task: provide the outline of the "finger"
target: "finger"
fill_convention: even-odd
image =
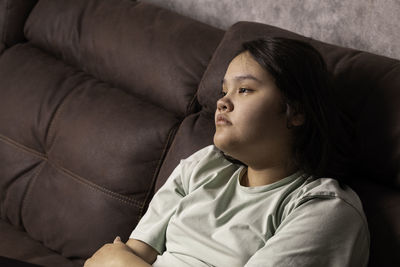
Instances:
[[[84,267],[88,267],[90,264],[90,259],[92,258],[87,259],[84,263]]]
[[[114,241],[113,243],[115,243],[122,242],[119,236],[117,236]]]

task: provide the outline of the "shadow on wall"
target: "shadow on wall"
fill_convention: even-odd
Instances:
[[[155,4],[222,29],[226,29],[236,21],[254,21],[272,25],[296,32],[325,42],[395,58],[400,60],[400,32],[398,28],[400,21],[400,0],[371,0],[367,1],[351,0],[346,1],[314,0],[297,1],[287,0],[278,1],[272,0],[251,0],[247,1],[233,0],[141,0],[145,2]]]

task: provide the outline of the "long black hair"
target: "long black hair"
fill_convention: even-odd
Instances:
[[[287,127],[293,131],[294,140],[293,147],[293,164],[305,172],[316,177],[331,177],[340,180],[346,176],[349,160],[347,156],[348,142],[348,137],[342,126],[341,114],[333,99],[331,80],[325,61],[317,50],[308,43],[297,40],[278,37],[271,37],[245,42],[236,55],[248,51],[255,60],[266,70],[271,74],[284,99],[283,107],[288,117]],[[299,113],[305,115],[305,122],[299,126],[290,125],[289,115]]]

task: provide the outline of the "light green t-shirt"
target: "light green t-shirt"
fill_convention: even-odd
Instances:
[[[258,266],[341,266],[367,266],[369,254],[369,233],[366,219],[358,195],[348,187],[341,188],[336,180],[328,178],[315,179],[311,176],[298,172],[269,185],[254,187],[245,187],[240,184],[240,178],[245,170],[245,166],[234,164],[226,160],[215,146],[211,145],[200,150],[188,158],[181,161],[162,188],[155,194],[146,213],[130,236],[146,243],[158,251],[159,255],[153,265],[157,267],[204,266],[234,267],[239,266],[253,267]]]

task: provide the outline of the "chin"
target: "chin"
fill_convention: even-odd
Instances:
[[[219,149],[225,153],[227,151],[225,151],[229,146],[228,142],[229,143],[227,136],[225,136],[220,133],[217,133],[217,131],[214,135],[213,140],[214,145]]]
[[[235,155],[236,154],[235,151],[233,142],[230,142],[226,139],[228,138],[221,138],[215,135],[214,136],[214,140],[213,138],[214,145],[226,155],[231,157],[236,158]]]

